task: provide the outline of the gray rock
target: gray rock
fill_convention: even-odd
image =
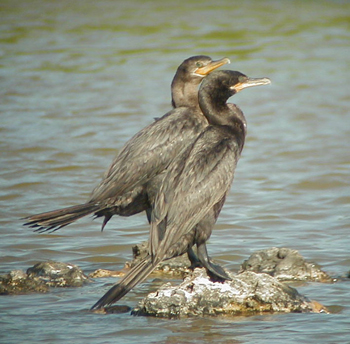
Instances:
[[[42,262],[35,265],[27,270],[27,273],[21,270],[16,270],[4,275],[0,275],[0,295],[17,294],[21,294],[33,292],[39,292],[41,293],[49,291],[49,287],[79,287],[89,280],[83,273],[81,269],[74,265],[58,262],[48,261],[50,262]]]
[[[89,278],[96,278],[113,277],[121,277],[125,275],[125,271],[118,271],[102,269],[98,269],[88,275]]]
[[[239,272],[250,271],[261,273],[266,273],[282,281],[306,281],[329,282],[333,281],[331,277],[324,272],[315,264],[306,262],[305,260],[298,251],[286,248],[277,248],[275,247],[258,251],[252,254],[249,259],[244,261]]]
[[[44,282],[37,278],[33,278],[29,277],[24,271],[20,270],[14,270],[9,273],[4,275],[0,275],[0,295],[21,294],[32,292],[38,292],[43,293],[48,292],[49,288]]]
[[[178,286],[173,286],[169,283],[165,284],[157,291],[148,295],[144,298],[133,312],[136,315],[148,315],[167,318],[189,316],[220,315],[243,315],[258,314],[276,312],[316,312],[327,311],[322,305],[317,304],[319,308],[315,307],[307,298],[299,294],[296,289],[290,287],[280,282],[276,279],[266,274],[257,274],[253,272],[245,272],[235,276],[231,276],[233,281],[227,281],[223,283],[210,281],[206,273],[205,269],[195,269],[193,273],[189,276]]]
[[[191,272],[189,268],[191,264],[186,254],[183,255],[166,261],[161,262],[156,269],[155,273],[165,274],[169,274],[175,276],[184,276]],[[139,244],[132,247],[133,256],[133,260],[130,262],[126,262],[125,268],[129,269],[135,265],[143,258],[147,255],[148,251],[148,242],[143,242]]]
[[[59,262],[50,261],[46,262],[42,262],[35,265],[27,270],[28,277],[37,277],[46,283],[49,287],[81,287],[84,283],[88,281],[88,277],[84,275],[83,271],[75,265]]]

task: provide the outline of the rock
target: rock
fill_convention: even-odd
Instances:
[[[306,281],[329,282],[334,280],[324,272],[315,264],[306,262],[298,251],[286,248],[278,248],[274,247],[267,249],[258,251],[252,254],[249,259],[244,261],[239,272],[250,271],[261,273],[266,273],[282,281]]]
[[[21,270],[15,270],[5,275],[0,275],[0,294],[4,295],[13,294],[20,294],[34,292],[47,292],[50,287],[79,287],[89,280],[83,273],[81,269],[75,265],[58,262],[50,261],[48,262],[41,262],[28,269],[26,273]]]
[[[115,271],[103,269],[98,269],[88,275],[88,277],[93,278],[113,277],[121,277],[125,275],[125,272],[121,271]]]
[[[164,273],[169,274],[175,276],[183,276],[191,272],[189,268],[191,264],[187,257],[187,253],[183,255],[166,261],[161,262],[153,273],[158,273],[162,274]],[[148,242],[143,242],[142,244],[136,245],[132,247],[133,255],[134,259],[130,262],[126,262],[125,268],[129,269],[135,265],[143,258],[147,255],[148,251]]]
[[[236,276],[231,276],[233,281],[226,281],[223,283],[210,281],[206,273],[205,269],[195,269],[193,273],[189,276],[178,286],[172,286],[168,283],[164,285],[156,292],[150,294],[144,298],[133,312],[136,315],[148,315],[167,318],[188,316],[223,315],[246,315],[276,312],[319,312],[316,306],[305,297],[299,294],[297,290],[284,284],[267,274],[259,274],[248,271]]]
[[[121,277],[125,275],[129,269],[135,265],[143,258],[148,254],[148,242],[143,242],[140,244],[138,244],[132,247],[133,259],[132,261],[126,261],[124,268],[120,271],[116,271],[101,269],[99,269],[89,274],[89,277],[93,278],[116,277]],[[167,261],[161,262],[156,269],[152,274],[154,275],[161,274],[165,274],[178,277],[179,276],[183,277],[192,271],[189,268],[190,264],[191,264],[187,257],[187,253],[183,255]]]
[[[27,275],[24,271],[20,270],[14,270],[9,273],[4,275],[0,275],[0,295],[21,294],[31,292],[38,292],[43,293],[48,292],[49,288],[44,282],[37,278],[32,278]]]
[[[88,279],[88,277],[84,275],[83,271],[75,265],[59,262],[49,261],[47,262],[42,262],[35,265],[27,270],[28,277],[37,277],[46,283],[49,287],[81,287]]]
[[[115,314],[130,313],[131,310],[133,310],[129,307],[124,305],[113,305],[115,306],[111,306],[100,309],[93,310],[93,313],[102,314]]]

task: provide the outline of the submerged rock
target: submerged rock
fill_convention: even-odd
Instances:
[[[332,278],[324,272],[315,264],[306,262],[297,250],[294,250],[286,248],[278,248],[275,247],[267,249],[261,250],[254,253],[246,260],[242,264],[240,272],[251,271],[258,273],[266,273],[280,280],[287,281],[287,280],[300,281],[332,282]]]
[[[299,294],[297,290],[284,284],[267,274],[259,274],[247,271],[236,276],[231,276],[233,281],[227,281],[223,283],[210,281],[206,273],[205,269],[195,269],[195,271],[189,276],[178,286],[172,286],[168,283],[164,285],[156,292],[150,294],[144,298],[133,312],[136,315],[148,315],[168,318],[185,316],[224,315],[246,315],[279,312],[316,312],[325,311],[324,307],[318,304],[317,307],[305,297]]]
[[[49,261],[39,263],[28,269],[26,274],[23,270],[14,270],[7,274],[0,276],[0,294],[4,295],[13,294],[21,294],[33,292],[43,293],[48,291],[50,287],[79,287],[89,280],[83,273],[81,269],[74,265],[60,262]]]

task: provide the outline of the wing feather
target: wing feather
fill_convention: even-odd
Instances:
[[[208,128],[182,156],[170,165],[164,177],[163,183],[154,204],[154,220],[151,225],[151,241],[152,253],[156,256],[162,256],[173,244],[177,242],[187,233],[208,213],[210,209],[226,195],[232,183],[234,172],[239,155],[239,146],[233,139],[222,137],[222,132],[213,126]],[[166,218],[166,230],[162,229],[163,239],[158,238],[159,228],[164,222]]]
[[[200,132],[205,124],[205,118],[195,113],[189,108],[178,108],[171,111],[142,130],[129,140],[113,162],[100,184],[93,191],[89,200],[93,202],[107,200],[111,198],[108,202],[113,204],[113,198],[131,191],[143,185],[167,167],[170,162],[179,152],[183,147],[182,141],[191,137],[196,138],[196,134]]]

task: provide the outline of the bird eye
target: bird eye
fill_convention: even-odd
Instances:
[[[199,68],[203,67],[203,63],[200,62],[196,62],[196,67]]]
[[[241,83],[245,81],[246,79],[246,77],[244,76],[239,76],[238,81]]]

